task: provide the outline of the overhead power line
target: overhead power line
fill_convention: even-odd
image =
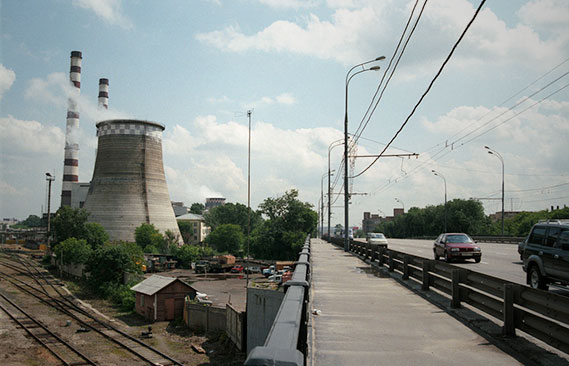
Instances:
[[[406,125],[417,109],[431,89],[437,79],[440,75],[456,49],[464,37],[466,33],[478,15],[482,8],[486,0],[482,0],[475,13],[472,18],[467,25],[457,41],[452,48],[449,54],[443,63],[435,76],[430,83],[428,87],[414,107],[411,112],[396,133],[388,143],[388,144],[382,151],[377,158],[368,165],[363,171],[352,177],[355,178],[363,174],[377,162],[381,156],[387,149],[391,144],[397,137]]]

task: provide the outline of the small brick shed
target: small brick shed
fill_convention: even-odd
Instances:
[[[183,317],[184,303],[184,298],[190,294],[190,298],[194,298],[196,294],[196,290],[176,277],[168,277],[157,275],[152,276],[132,287],[131,290],[135,291],[136,298],[135,311],[147,319],[154,321],[158,321],[171,320]]]

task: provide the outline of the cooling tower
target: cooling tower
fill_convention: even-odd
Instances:
[[[153,224],[162,233],[169,230],[178,235],[180,244],[183,244],[171,203],[163,168],[161,136],[165,126],[154,122],[135,120],[108,120],[97,123],[98,148],[93,176],[84,207],[90,213],[89,221],[101,224],[114,242],[120,240],[134,242],[134,230],[143,223]]]
[[[77,99],[80,90],[81,72],[82,53],[78,51],[71,51],[70,81],[74,87],[72,94],[68,99],[68,104],[66,124],[66,134],[64,160],[64,169],[62,183],[61,206],[67,206],[71,205],[72,186],[74,182],[78,182],[78,140],[79,114],[77,106]]]

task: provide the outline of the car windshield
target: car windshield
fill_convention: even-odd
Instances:
[[[448,235],[446,238],[447,242],[452,243],[470,243],[473,241],[472,240],[469,236],[464,234],[459,234],[461,235]]]
[[[371,235],[370,233],[370,238],[378,238],[382,239],[386,237],[381,233],[372,233]]]

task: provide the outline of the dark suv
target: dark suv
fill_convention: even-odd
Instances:
[[[569,220],[550,220],[546,222],[540,222],[534,225],[529,235],[521,244],[522,250],[523,268],[527,275],[527,283],[532,287],[547,290],[549,283],[557,283],[565,285],[569,285]]]

